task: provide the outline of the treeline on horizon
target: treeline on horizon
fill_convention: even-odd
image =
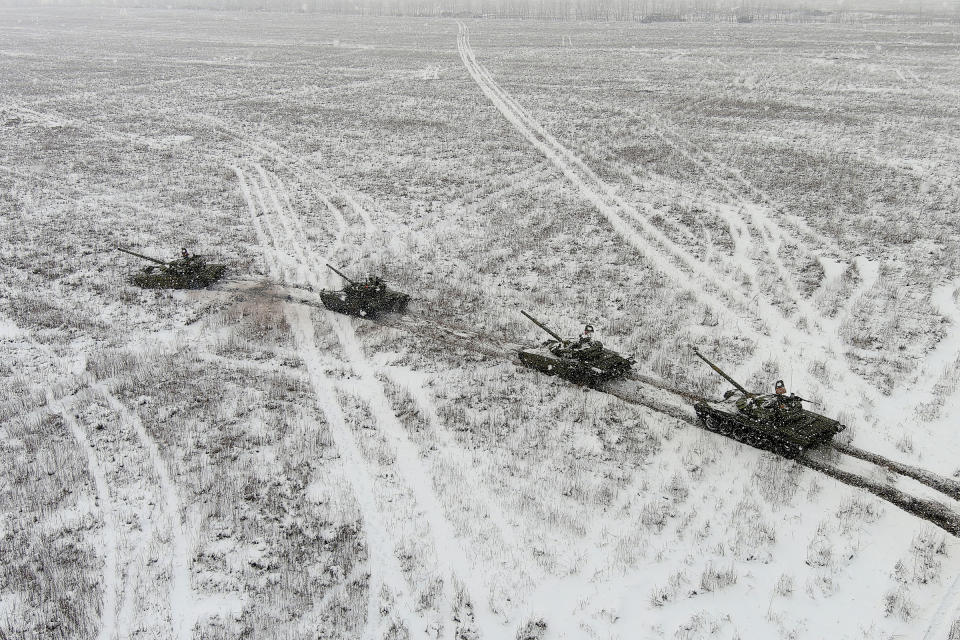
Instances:
[[[4,4],[20,6],[103,6],[110,7],[320,13],[385,16],[520,18],[551,20],[585,20],[659,22],[682,21],[779,22],[838,22],[889,21],[893,22],[960,21],[960,3],[934,2],[911,6],[897,0],[852,0],[837,8],[828,2],[792,2],[781,0],[745,0],[724,5],[716,0],[255,0],[11,0]]]

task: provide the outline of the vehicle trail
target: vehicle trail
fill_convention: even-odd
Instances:
[[[437,411],[429,393],[419,378],[413,376],[409,370],[392,367],[379,368],[396,384],[404,389],[409,395],[436,437],[444,446],[444,456],[451,458],[468,487],[472,496],[480,502],[510,554],[517,560],[514,566],[523,566],[528,572],[530,568],[526,563],[526,555],[519,552],[525,546],[515,533],[515,527],[509,524],[497,500],[492,497],[475,473],[467,473],[476,467],[472,456],[457,443]]]
[[[382,518],[376,501],[371,470],[365,460],[349,428],[335,389],[323,371],[323,359],[316,345],[314,335],[315,329],[308,309],[302,306],[283,304],[284,314],[293,331],[298,350],[306,366],[317,404],[325,417],[336,447],[344,458],[346,467],[353,471],[346,474],[363,519],[371,575],[369,582],[364,638],[372,638],[377,625],[381,622],[380,607],[381,590],[386,586],[395,600],[396,614],[411,635],[418,636],[426,630],[427,624],[417,613],[388,528]],[[277,253],[257,222],[257,202],[248,190],[242,189],[253,224],[258,230],[258,238],[265,256],[273,255],[276,260]],[[263,215],[268,215],[268,210],[262,209]]]
[[[699,401],[709,401],[709,399],[678,389],[667,383],[632,372],[623,380],[608,381],[597,390],[615,396],[627,402],[650,409],[696,427],[702,428],[690,404]],[[851,486],[869,491],[908,512],[931,522],[955,535],[960,535],[954,523],[960,523],[960,517],[947,507],[934,501],[911,496],[899,490],[837,467],[820,456],[797,461],[814,470],[819,471]],[[954,499],[960,498],[960,484],[931,472],[885,458],[850,445],[833,443],[829,446],[845,454],[871,463],[887,471],[912,479]],[[438,332],[433,336],[444,341],[452,340],[451,345],[471,349],[485,355],[505,357],[515,362],[515,351],[501,347],[499,354],[492,353],[490,348],[482,343],[486,340],[481,334],[464,341],[460,334],[468,334],[468,329],[459,331]],[[396,322],[391,318],[380,318],[377,322],[399,327],[412,325]],[[416,323],[416,327],[427,326]]]
[[[957,575],[947,590],[932,617],[922,640],[943,640],[949,637],[953,625],[960,620],[960,575]]]
[[[376,425],[389,440],[397,453],[396,464],[407,485],[412,491],[416,502],[423,508],[434,543],[433,547],[445,575],[444,588],[447,592],[446,603],[453,606],[455,581],[465,591],[473,607],[472,612],[474,620],[487,635],[498,636],[503,632],[499,624],[492,618],[486,596],[486,589],[479,571],[471,565],[444,512],[442,505],[433,490],[433,482],[421,463],[419,451],[409,439],[393,411],[382,385],[376,375],[376,367],[367,359],[348,319],[325,310],[324,313],[353,369],[361,378],[361,396],[372,412]],[[314,287],[324,288],[328,276],[319,264],[307,258],[304,265]],[[293,224],[277,224],[277,229],[283,228],[291,232],[281,240],[287,245],[301,245],[304,240],[292,232]],[[348,200],[368,230],[369,238],[371,221],[358,202]],[[272,209],[277,216],[287,215],[283,207]]]
[[[662,270],[679,281],[689,279],[680,268],[692,273],[729,299],[727,303],[716,296],[705,296],[704,292],[691,291],[710,306],[727,308],[734,304],[744,313],[762,322],[771,330],[788,320],[781,310],[766,303],[760,304],[740,294],[738,286],[715,274],[683,248],[677,246],[620,196],[577,157],[549,133],[495,82],[483,65],[477,61],[469,44],[469,33],[463,24],[459,22],[461,29],[458,40],[461,57],[468,71],[483,91],[525,138],[542,152],[577,186],[583,197],[594,204],[624,238],[653,261]],[[641,230],[632,228],[622,219],[621,211],[641,226]]]
[[[165,514],[171,540],[171,579],[169,587],[169,599],[175,640],[190,640],[196,617],[196,595],[193,590],[190,579],[190,554],[178,492],[164,461],[157,442],[149,435],[138,415],[129,409],[101,382],[93,386],[120,417],[133,427],[141,444],[147,451],[154,471],[159,479]]]
[[[313,323],[307,308],[286,304],[283,310],[293,330],[315,392],[318,406],[324,414],[338,451],[345,458],[345,466],[352,471],[346,474],[362,515],[366,537],[366,546],[371,566],[370,592],[364,637],[372,637],[372,631],[380,618],[379,607],[380,589],[383,585],[389,589],[396,601],[396,613],[412,636],[419,636],[426,632],[427,623],[416,614],[416,609],[403,572],[400,566],[390,530],[381,517],[373,486],[372,471],[364,458],[348,426],[335,390],[323,372],[321,355],[315,344]]]
[[[243,196],[247,204],[249,214],[265,258],[268,254],[274,257],[270,260],[265,260],[267,271],[274,281],[280,282],[284,280],[280,267],[281,257],[268,240],[264,227],[258,218],[256,205],[245,175],[239,167],[233,167]]]
[[[772,264],[778,272],[781,281],[787,287],[791,301],[803,315],[809,327],[814,327],[819,323],[824,321],[823,315],[811,306],[807,300],[800,295],[793,283],[793,279],[780,258],[777,250],[784,241],[784,236],[762,216],[758,216],[754,210],[751,216],[752,223],[760,229],[760,244],[769,255]],[[746,201],[734,191],[702,161],[695,158],[678,143],[670,142],[678,151],[715,180],[726,191],[733,195],[741,206],[741,212],[746,208],[754,209],[755,205]],[[607,185],[577,158],[577,163],[600,188],[614,196],[614,190]],[[617,197],[617,204],[621,204],[621,209],[636,221],[646,223],[646,219],[633,207]],[[744,255],[733,266],[740,268],[746,273],[756,272],[755,268]],[[510,99],[517,112],[522,112],[522,108],[501,89],[501,96]],[[731,225],[731,229],[750,232],[748,226],[742,222],[735,226]],[[737,288],[737,283],[720,281],[721,288]],[[545,137],[550,135],[537,124],[536,127]],[[484,68],[485,79],[489,82],[494,82]],[[531,116],[527,115],[528,124],[535,122]],[[563,146],[557,140],[553,140],[555,147]],[[574,155],[568,151],[568,157],[576,159]],[[725,221],[730,224],[729,216],[725,216]],[[640,116],[636,112],[630,111],[635,116]],[[687,251],[677,247],[682,253]],[[780,312],[784,320],[788,318]],[[689,257],[696,263],[696,258]],[[737,258],[736,251],[733,257]]]
[[[353,196],[338,187],[333,180],[301,157],[293,153],[278,143],[268,139],[249,135],[236,129],[220,118],[207,114],[194,114],[191,119],[207,125],[233,139],[243,146],[288,167],[292,165],[298,166],[311,174],[319,181],[327,186],[329,190],[341,196],[349,204],[359,210],[366,216],[365,231],[368,235],[372,232],[372,221]],[[344,239],[348,226],[341,212],[322,191],[316,189],[312,190],[317,195],[334,217],[338,227],[338,231],[334,246],[340,247],[344,245]]]
[[[939,501],[912,496],[890,485],[874,481],[866,476],[845,470],[815,452],[806,452],[796,458],[796,462],[834,478],[844,483],[867,491],[905,511],[934,524],[952,535],[960,537],[960,515]]]
[[[447,605],[452,606],[454,581],[458,582],[466,592],[473,607],[474,619],[488,636],[501,636],[498,623],[489,614],[485,588],[477,568],[471,566],[458,537],[454,533],[441,504],[433,489],[433,483],[420,460],[420,453],[414,444],[410,441],[392,408],[381,383],[376,376],[376,369],[365,356],[348,318],[325,310],[324,313],[354,371],[361,379],[361,396],[371,410],[376,425],[390,441],[397,454],[395,462],[430,525],[429,529],[434,542],[433,547],[443,569]],[[313,285],[323,288],[327,275],[319,270],[320,265],[308,263],[308,268],[313,274]],[[288,237],[286,241],[296,245],[301,242],[295,237]]]
[[[508,179],[495,188],[479,189],[464,196],[461,200],[464,210],[470,213],[475,213],[480,209],[513,193],[529,188],[539,182],[545,182],[553,179],[553,170],[542,161],[516,175],[511,175]]]
[[[44,398],[51,411],[58,413],[86,460],[88,471],[92,479],[97,502],[103,517],[103,530],[100,539],[100,547],[104,562],[102,574],[103,597],[100,610],[100,626],[96,640],[112,640],[122,630],[118,626],[118,609],[123,581],[119,564],[118,525],[105,470],[87,436],[86,432],[73,415],[72,402],[55,398],[51,385],[47,385],[44,391]],[[37,341],[31,334],[0,314],[0,320],[9,332],[23,339],[33,348],[48,356],[55,366],[66,364],[64,359],[58,356],[48,347]]]
[[[97,499],[104,521],[102,536],[102,545],[104,557],[103,583],[103,599],[100,615],[100,628],[97,640],[113,640],[119,631],[117,614],[122,581],[119,565],[119,557],[118,526],[105,471],[83,428],[68,409],[61,406],[48,390],[47,401],[50,406],[55,408],[62,417],[70,432],[87,458],[87,464],[94,482]]]
[[[475,618],[487,636],[500,636],[494,630],[495,623],[488,613],[485,589],[479,579],[482,570],[472,567],[463,550],[459,537],[455,534],[433,489],[433,483],[420,461],[420,453],[408,437],[393,411],[381,385],[376,377],[375,370],[366,359],[348,318],[337,316],[327,310],[327,319],[332,327],[354,370],[361,378],[362,397],[372,412],[376,425],[389,439],[397,453],[395,463],[424,513],[433,542],[433,548],[445,576],[444,587],[448,604],[454,600],[453,580],[459,582],[468,594]]]
[[[723,291],[726,299],[698,288],[690,289],[695,298],[713,310],[726,309],[761,322],[766,329],[745,329],[755,340],[767,344],[776,344],[776,351],[785,357],[791,354],[795,360],[801,352],[822,353],[825,360],[830,361],[849,386],[868,399],[876,400],[879,396],[877,390],[852,371],[845,359],[834,355],[843,352],[833,337],[822,333],[815,334],[799,329],[787,331],[782,327],[790,324],[782,311],[764,301],[748,299],[738,293],[738,287],[713,276],[703,264],[688,255],[684,249],[676,246],[660,232],[644,221],[644,234],[640,233],[626,222],[619,212],[636,211],[587,168],[575,170],[583,164],[578,159],[567,161],[573,154],[535,123],[530,116],[524,116],[521,108],[514,106],[475,58],[469,44],[468,33],[463,23],[459,23],[458,46],[462,61],[482,91],[529,142],[547,156],[578,188],[582,196],[597,207],[619,234],[670,278],[685,285],[690,281],[690,272],[718,292]],[[760,349],[755,349],[754,359],[761,359]],[[640,222],[644,218],[637,212],[635,219]],[[825,393],[832,394],[831,389],[824,389]]]
[[[568,161],[569,150],[550,140],[549,134],[535,132],[536,127],[502,96],[502,91],[484,73],[480,64],[475,61],[467,39],[466,30],[461,24],[461,33],[457,36],[461,57],[468,71],[482,91],[530,143],[550,159],[555,165],[578,189],[583,197],[594,205],[620,236],[661,270],[676,281],[688,281],[690,276],[674,263],[674,258],[691,271],[699,272],[707,279],[704,269],[698,269],[692,261],[675,251],[669,258],[661,252],[670,250],[673,244],[638,213],[635,220],[643,225],[645,231],[660,242],[666,241],[663,249],[658,248],[652,240],[648,241],[645,233],[641,233],[629,224],[621,214],[614,196],[594,187],[587,181],[596,182],[596,178],[589,169],[585,170],[576,165],[578,161]],[[713,309],[724,309],[731,305],[708,291],[695,289],[690,292],[702,303]],[[749,304],[742,305],[745,313],[752,315]],[[713,289],[720,292],[724,286],[714,283]],[[586,177],[577,172],[578,168]],[[763,319],[755,317],[759,322]]]
[[[813,261],[819,257],[811,245],[825,249],[835,255],[845,255],[840,247],[822,234],[816,233],[798,216],[787,213],[782,206],[776,204],[770,196],[753,185],[738,171],[695,144],[676,130],[659,115],[647,112],[643,114],[653,123],[653,131],[663,141],[675,149],[736,202],[739,206],[737,212],[742,221],[738,228],[749,231],[748,221],[757,230],[758,244],[768,256],[768,263],[775,269],[780,287],[776,293],[790,301],[806,321],[807,330],[828,330],[835,334],[837,330],[837,323],[815,307],[811,300],[799,291],[795,277],[779,255],[781,246],[790,246]],[[749,269],[750,263],[744,256],[737,261],[742,268]],[[776,224],[771,223],[770,214],[775,212],[781,214]],[[793,232],[788,235],[783,232],[781,225],[789,226]],[[732,186],[731,182],[746,190],[746,196]],[[642,115],[632,109],[626,111],[638,118]],[[751,196],[763,204],[748,200]],[[808,239],[807,244],[801,241],[805,235]],[[729,177],[720,174],[724,170]]]
[[[834,449],[841,453],[869,462],[893,472],[913,479],[934,489],[956,500],[960,500],[960,482],[942,476],[914,466],[904,464],[862,449],[852,445],[835,441],[830,444]]]
[[[260,180],[251,180],[252,192],[263,214],[260,218],[262,227],[266,235],[271,241],[274,255],[279,259],[278,264],[284,275],[284,282],[300,282],[303,278],[303,263],[291,252],[296,252],[296,248],[290,247],[279,241],[284,235],[284,231],[279,228],[280,224],[269,215],[270,208],[265,199],[263,191],[266,185],[262,184]]]
[[[740,204],[757,206],[757,202],[745,199],[749,196],[769,208],[769,211],[779,213],[781,217],[778,222],[791,228],[794,238],[806,237],[809,244],[803,245],[796,243],[797,248],[809,254],[813,254],[811,247],[823,248],[835,255],[842,255],[846,253],[839,245],[810,227],[802,218],[788,212],[770,195],[745,178],[742,173],[693,142],[677,131],[676,127],[659,114],[626,110],[627,113],[639,118],[645,118],[651,123],[654,134],[670,146],[674,148],[699,169],[724,192],[731,196]],[[782,242],[783,237],[777,228],[772,226],[766,217],[754,214],[750,217],[767,233],[775,233]],[[738,185],[747,195],[746,197],[731,185]]]
[[[936,388],[944,374],[950,370],[960,358],[960,305],[954,295],[960,288],[960,277],[933,289],[931,301],[941,316],[948,321],[945,327],[945,335],[926,355],[917,369],[917,377],[908,388],[896,396],[891,396],[884,405],[884,415],[894,415],[905,422],[918,419],[917,409],[923,405],[937,401]]]
[[[273,233],[274,238],[287,237],[295,235],[289,219],[283,212],[284,206],[281,202],[272,179],[280,180],[276,174],[269,175],[260,164],[254,163],[254,168],[260,179],[256,186],[256,193],[258,197],[258,201],[263,211],[269,211],[272,207],[276,216],[264,216],[268,225],[273,225],[274,217],[277,222],[277,231]],[[283,248],[294,253],[294,262],[296,263],[297,277],[302,278],[306,255],[301,245],[296,245]],[[269,200],[269,205],[264,199],[264,193]]]

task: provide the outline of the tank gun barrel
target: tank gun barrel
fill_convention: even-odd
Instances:
[[[522,314],[543,330],[554,338],[561,343],[565,343],[568,341],[565,340],[531,315],[524,310],[520,310]]]
[[[751,397],[756,395],[749,392],[742,386],[702,354],[699,351],[696,347],[691,347],[694,353],[717,373],[733,385],[735,388],[746,396]]]
[[[355,282],[330,264],[326,264],[327,267],[346,281],[351,284],[356,284]]]
[[[136,257],[150,261],[164,266],[169,266],[168,263],[155,258],[138,253],[119,246],[115,248],[120,251]]]

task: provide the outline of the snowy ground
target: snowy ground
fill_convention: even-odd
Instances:
[[[501,345],[532,344],[543,338],[516,310],[526,307],[567,335],[589,320],[607,345],[636,356],[638,373],[712,397],[726,388],[688,349],[694,343],[750,387],[765,390],[776,377],[848,425],[840,440],[946,478],[960,479],[956,418],[960,410],[960,215],[957,27],[550,24],[174,12],[0,9],[0,265],[0,557],[0,632],[11,638],[913,638],[960,639],[960,546],[954,536],[864,490],[692,426],[684,399],[638,386],[654,403],[590,391],[518,367]],[[375,270],[414,298],[409,316],[376,324],[331,314],[286,295],[336,285],[325,261],[359,274]],[[125,282],[138,263],[111,250],[117,243],[163,257],[187,245],[227,263],[233,280],[212,291],[142,292]],[[869,479],[926,498],[929,488],[866,464],[843,462]]]

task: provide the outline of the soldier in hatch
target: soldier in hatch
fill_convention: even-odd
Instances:
[[[591,346],[594,332],[593,326],[589,324],[584,326],[583,333],[579,337],[578,341],[574,344],[574,348],[582,348]]]
[[[371,276],[367,278],[365,285],[368,289],[372,289],[374,291],[378,293],[383,291],[385,284],[381,277],[375,276]]]
[[[188,266],[193,262],[196,261],[197,257],[190,255],[186,248],[181,248],[179,258],[171,261],[170,266],[184,268]]]
[[[774,394],[765,396],[762,405],[765,408],[771,409],[775,408],[783,410],[792,408],[799,407],[800,403],[800,399],[793,394],[788,395],[783,380],[777,380],[775,383]]]
[[[594,329],[592,325],[588,324],[584,326],[583,332],[579,337],[576,342],[571,342],[569,347],[579,359],[586,359],[602,352],[602,344],[598,341],[593,339]]]

